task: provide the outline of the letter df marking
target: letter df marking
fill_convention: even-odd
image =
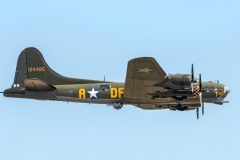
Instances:
[[[120,98],[122,97],[122,94],[124,94],[124,88],[118,88],[119,99]]]
[[[115,88],[111,88],[111,98],[117,98],[117,89]]]

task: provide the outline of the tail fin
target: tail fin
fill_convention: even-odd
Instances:
[[[34,47],[30,47],[25,49],[20,53],[18,60],[15,76],[13,87],[17,87],[25,85],[24,84],[24,80],[27,79],[37,78],[46,82],[53,85],[72,84],[76,84],[97,83],[108,83],[104,81],[99,81],[83,79],[67,78],[69,77],[62,76],[51,69],[45,61],[40,51]]]

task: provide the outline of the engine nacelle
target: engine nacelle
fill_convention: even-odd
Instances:
[[[119,102],[116,102],[112,104],[114,109],[119,110],[123,107],[123,104]]]
[[[191,87],[191,76],[187,74],[176,74],[172,75],[168,75],[168,76],[170,79],[172,84],[173,84],[172,88],[177,89],[190,89]]]

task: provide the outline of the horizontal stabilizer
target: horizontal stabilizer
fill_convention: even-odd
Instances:
[[[25,78],[24,83],[26,90],[35,91],[42,91],[53,90],[57,89],[55,87],[49,84],[48,84],[45,82],[39,79],[26,79]]]

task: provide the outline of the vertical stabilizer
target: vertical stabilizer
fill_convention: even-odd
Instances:
[[[39,79],[49,84],[56,85],[73,84],[77,84],[98,83],[110,83],[108,82],[83,79],[79,79],[66,77],[59,74],[50,68],[44,59],[40,51],[34,47],[30,47],[25,49],[20,53],[18,60],[13,87],[17,87],[24,86],[24,80],[27,79]]]

